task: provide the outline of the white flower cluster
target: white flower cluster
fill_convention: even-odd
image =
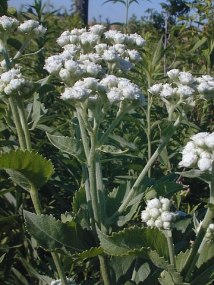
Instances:
[[[18,27],[19,23],[19,21],[14,18],[8,17],[4,15],[0,17],[0,31],[9,32],[13,31],[14,30]]]
[[[20,69],[14,68],[13,68],[8,71],[1,74],[0,77],[0,92],[5,94],[6,95],[11,95],[16,93],[20,90],[22,94],[28,94],[32,88],[32,82],[28,80],[24,77],[20,71]]]
[[[207,97],[214,96],[214,78],[208,75],[204,75],[201,77],[194,77],[191,73],[179,71],[178,69],[173,69],[169,71],[168,70],[167,74],[171,82],[164,84],[160,83],[154,85],[149,88],[149,92],[155,95],[160,95],[161,99],[165,102],[173,104],[182,103],[189,105],[194,105],[195,100],[197,95],[201,97]]]
[[[41,25],[40,24],[38,21],[32,20],[27,20],[23,22],[23,23],[19,25],[19,21],[14,18],[5,16],[1,16],[3,17],[0,17],[0,30],[1,34],[3,31],[6,36],[10,35],[8,33],[12,32],[16,29],[21,32],[27,34],[39,35],[42,36],[46,32],[46,28]]]
[[[123,101],[141,101],[141,103],[145,103],[145,99],[139,87],[126,78],[118,77],[113,75],[109,75],[100,80],[96,79],[92,77],[87,77],[82,80],[77,81],[72,87],[66,87],[64,92],[61,94],[61,98],[64,100],[83,101],[87,99],[90,101],[96,101],[101,99],[105,101],[107,99],[110,104],[117,103]]]
[[[39,35],[41,36],[45,34],[47,30],[46,28],[41,25],[38,21],[32,20],[28,20],[24,21],[18,28],[18,31],[23,32],[21,33],[28,34]]]
[[[53,280],[50,285],[62,285],[62,283],[60,279],[58,280]],[[76,284],[73,280],[72,278],[66,278],[68,283],[68,285],[76,285]]]
[[[204,132],[200,132],[200,133],[193,135],[190,139],[192,140],[187,143],[182,152],[182,159],[180,163],[179,164],[180,167],[195,168],[199,167],[199,170],[204,171],[211,171],[212,167],[212,163],[214,160],[214,132],[212,133]]]
[[[170,200],[166,198],[160,197],[159,199],[157,198],[152,199],[148,201],[147,202],[147,207],[141,213],[141,218],[142,222],[146,223],[147,226],[152,228],[156,227],[159,229],[165,229],[163,230],[171,229],[174,221],[175,221],[177,215],[175,213],[171,212],[170,211],[171,205],[172,205]]]
[[[207,231],[206,232],[205,237],[207,240],[208,241],[212,241],[214,238],[214,224],[210,224],[208,227]]]
[[[129,80],[111,75],[105,75],[113,72],[118,73],[118,72],[130,70],[133,64],[141,59],[140,54],[133,48],[143,46],[145,42],[143,38],[137,34],[127,35],[117,31],[109,31],[105,32],[105,27],[102,25],[91,26],[88,32],[86,29],[75,29],[63,32],[56,42],[64,49],[61,53],[51,56],[46,59],[44,68],[51,74],[59,77],[65,84],[65,90],[62,94],[61,98],[65,100],[82,101],[87,99],[94,100],[100,97],[105,98],[102,92],[106,92],[107,98],[110,103],[116,103],[125,100],[135,100],[144,101],[144,98],[138,86],[134,84]]]

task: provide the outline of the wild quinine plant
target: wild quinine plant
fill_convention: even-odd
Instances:
[[[103,25],[96,25],[86,29],[77,29],[63,32],[57,40],[58,45],[62,47],[62,52],[48,57],[44,67],[52,77],[57,78],[61,86],[61,98],[71,109],[72,116],[70,120],[74,131],[72,136],[64,136],[57,133],[47,133],[48,138],[52,144],[62,151],[77,159],[82,169],[82,184],[74,195],[71,212],[62,215],[61,220],[57,220],[51,215],[44,215],[37,191],[49,179],[53,172],[53,166],[51,162],[32,150],[30,133],[27,118],[27,101],[42,83],[29,80],[21,73],[21,68],[17,63],[33,36],[42,35],[46,30],[35,21],[27,21],[21,24],[15,19],[4,16],[0,18],[2,66],[0,81],[1,97],[11,112],[15,126],[12,130],[17,134],[20,147],[0,155],[0,167],[6,170],[14,182],[29,192],[36,212],[24,211],[25,224],[28,232],[37,240],[38,246],[50,251],[60,279],[49,281],[50,285],[63,284],[61,285],[75,284],[75,274],[64,266],[66,260],[86,260],[97,257],[100,265],[101,279],[88,278],[87,283],[77,280],[79,284],[162,284],[166,285],[209,284],[213,281],[213,251],[214,181],[213,153],[214,149],[214,133],[200,133],[193,136],[182,152],[182,160],[178,166],[192,169],[179,174],[185,177],[197,177],[207,182],[210,188],[210,195],[205,216],[200,223],[194,216],[195,230],[189,235],[193,226],[191,217],[177,210],[173,201],[173,194],[181,190],[183,186],[165,177],[158,180],[146,177],[148,172],[168,143],[180,124],[186,120],[189,112],[194,108],[196,100],[205,100],[214,96],[214,78],[207,75],[195,78],[191,73],[175,69],[168,72],[169,82],[156,84],[150,87],[148,91],[151,96],[159,96],[164,103],[168,112],[168,118],[163,118],[164,126],[161,130],[160,143],[138,176],[112,189],[108,189],[103,178],[103,158],[105,154],[113,156],[125,152],[109,138],[128,113],[138,108],[146,109],[146,99],[139,86],[128,79],[129,70],[141,63],[141,53],[146,41],[137,34],[127,34],[114,30],[107,31]],[[26,40],[16,55],[10,58],[7,43],[8,35],[15,31],[26,34]],[[147,205],[141,212],[142,225],[136,220],[141,204]],[[190,236],[194,241],[190,246]],[[184,237],[181,243],[181,233]]]

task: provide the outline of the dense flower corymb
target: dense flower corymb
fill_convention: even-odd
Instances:
[[[155,227],[159,229],[162,229],[167,230],[172,228],[173,223],[175,220],[177,215],[175,213],[171,212],[170,211],[171,205],[172,205],[170,200],[166,198],[161,197],[158,199],[159,198],[154,198],[150,200],[147,201],[147,207],[141,213],[141,218],[142,222],[146,223],[147,226],[152,228]]]
[[[140,54],[135,48],[145,45],[145,40],[137,34],[127,35],[115,30],[105,31],[107,29],[102,25],[96,25],[89,28],[89,32],[85,29],[75,29],[63,32],[56,42],[65,50],[61,53],[47,58],[44,67],[49,73],[60,78],[65,85],[65,89],[60,96],[64,100],[68,100],[74,104],[85,101],[94,101],[102,99],[103,104],[116,104],[123,101],[126,102],[138,101],[140,104],[146,101],[139,87],[128,79],[110,74],[120,74],[125,71],[129,71],[135,63],[141,60]],[[89,81],[85,79],[90,78]]]
[[[199,133],[194,135],[189,139],[191,139],[186,145],[182,151],[182,159],[180,163],[179,164],[180,167],[195,168],[199,168],[199,170],[203,171],[207,171],[211,172],[212,167],[212,163],[214,160],[214,132],[212,133],[205,132],[201,132]]]

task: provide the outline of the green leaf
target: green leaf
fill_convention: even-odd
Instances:
[[[156,250],[159,255],[168,258],[168,251],[166,239],[163,233],[156,229],[143,228],[135,227],[131,227],[119,232],[113,233],[110,237],[101,232],[98,233],[101,245],[105,252],[113,256],[124,256],[132,254],[136,255],[145,253],[145,256],[148,256],[148,251],[152,250]]]
[[[76,256],[78,257],[76,258],[83,259],[81,260],[86,259],[96,257],[101,254],[103,253],[103,249],[100,247],[92,247],[88,250],[86,250],[82,252],[77,254]]]
[[[116,284],[124,284],[126,280],[128,280],[132,273],[131,271],[133,270],[132,266],[133,263],[136,258],[133,256],[122,256],[124,257],[113,256],[110,260],[110,267],[113,269],[115,278]],[[131,268],[132,270],[130,270]]]
[[[184,252],[180,252],[176,257],[176,268],[178,272],[181,272],[186,262],[188,255],[189,257],[190,250],[188,249]]]
[[[191,281],[191,285],[200,285],[198,284],[208,285],[212,284],[212,283],[214,280],[214,265],[212,260],[212,262],[208,267],[205,263],[205,265],[202,271],[201,270],[201,274],[199,275]]]
[[[183,279],[182,277],[179,273],[173,270],[171,272],[166,270],[165,270],[161,273],[161,277],[158,279],[161,285],[190,285],[190,283],[186,283],[181,280]]]
[[[172,181],[165,181],[158,180],[154,185],[147,190],[145,196],[146,200],[148,200],[157,197],[162,196],[167,198],[171,198],[173,194],[174,194],[177,192],[182,190],[183,188],[184,187],[180,184]]]
[[[23,189],[28,190],[31,188],[31,184],[39,188],[45,184],[51,176],[53,174],[54,170],[53,166],[50,160],[45,159],[44,157],[34,151],[27,151],[17,150],[15,151],[13,150],[7,153],[0,153],[0,169],[5,169],[11,177],[13,181],[22,187]]]
[[[203,181],[208,182],[212,181],[211,180],[211,174],[209,172],[205,172],[195,169],[193,169],[188,171],[182,172],[175,172],[178,174],[183,177],[192,178],[198,178]]]
[[[82,145],[79,141],[74,138],[65,136],[61,136],[53,135],[47,133],[48,138],[52,144],[63,152],[67,153],[73,156],[79,160],[79,161],[84,162],[85,160],[85,158],[83,150]]]
[[[69,225],[61,222],[62,221],[56,220],[51,214],[50,216],[44,215],[37,215],[28,211],[24,211],[25,223],[28,231],[37,241],[40,246],[47,250],[54,251],[60,249],[66,252],[66,250],[72,253],[79,253],[87,249],[87,246],[81,240],[79,234],[82,235],[81,230],[75,223],[70,222]]]

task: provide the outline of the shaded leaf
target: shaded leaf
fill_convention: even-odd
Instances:
[[[65,136],[61,136],[53,135],[47,133],[48,138],[53,145],[62,151],[67,153],[77,158],[78,160],[83,161],[85,160],[84,154],[82,146],[80,142],[74,138]]]
[[[113,256],[124,256],[132,254],[136,255],[145,253],[148,257],[148,251],[152,250],[156,250],[159,255],[168,258],[168,250],[167,246],[166,239],[163,233],[156,229],[152,229],[135,227],[131,227],[119,232],[114,233],[110,236],[105,235],[101,232],[98,233],[101,245],[105,252]]]
[[[87,249],[87,247],[81,240],[79,234],[80,229],[76,226],[75,222],[67,224],[60,222],[62,221],[56,220],[51,214],[50,216],[44,215],[37,215],[28,211],[24,211],[24,215],[26,226],[28,231],[37,241],[39,245],[45,249],[52,251],[59,249],[63,250],[64,252],[68,251],[72,253],[81,252]]]
[[[32,184],[39,188],[45,184],[51,176],[53,174],[54,170],[53,166],[50,160],[45,159],[44,157],[34,151],[27,151],[17,150],[15,151],[13,150],[7,153],[0,153],[0,169],[5,169],[11,177],[13,181],[19,185],[24,189],[29,190]]]

